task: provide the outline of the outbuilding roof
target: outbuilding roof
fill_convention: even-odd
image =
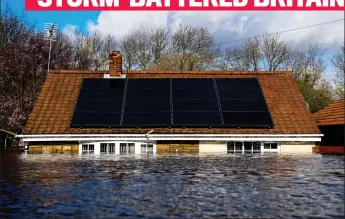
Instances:
[[[342,98],[328,105],[328,106],[321,110],[313,114],[313,117],[318,125],[320,126],[337,125],[343,125],[345,124],[344,119],[344,105],[345,103],[344,98]]]

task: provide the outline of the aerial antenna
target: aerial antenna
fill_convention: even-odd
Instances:
[[[48,68],[47,70],[49,74],[50,64],[51,54],[52,42],[55,41],[56,41],[57,35],[57,28],[58,30],[57,24],[51,23],[45,23],[44,28],[44,40],[49,40],[49,53],[48,64]]]

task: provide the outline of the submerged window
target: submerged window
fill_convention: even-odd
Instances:
[[[115,143],[101,143],[100,146],[100,152],[103,154],[114,154],[115,152]]]
[[[85,154],[93,154],[94,152],[94,145],[92,144],[83,144],[82,147],[82,153]]]
[[[242,142],[235,142],[235,151],[238,152],[242,152],[242,148],[243,144]]]
[[[227,142],[227,148],[228,152],[233,153],[242,153],[243,142]]]
[[[153,154],[153,144],[141,144],[141,154]]]
[[[276,143],[264,143],[264,150],[278,150],[278,144]]]
[[[235,147],[235,142],[227,142],[227,151],[234,151]]]
[[[252,142],[244,142],[244,148],[245,152],[251,152],[252,150]]]
[[[253,142],[253,152],[256,153],[261,151],[261,142]]]
[[[120,154],[134,154],[135,152],[135,144],[133,143],[120,143]]]
[[[261,151],[278,152],[278,143],[274,143],[266,142],[265,143],[259,142],[253,142],[247,141],[249,142],[227,142],[227,149],[228,153],[260,153]],[[263,145],[263,150],[261,150],[261,145]]]
[[[107,153],[107,144],[105,143],[101,143],[100,148],[100,152],[103,153]]]
[[[110,143],[108,146],[108,153],[113,154],[115,153],[115,143]]]

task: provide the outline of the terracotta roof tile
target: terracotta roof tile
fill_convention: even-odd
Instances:
[[[345,124],[344,119],[344,109],[345,99],[343,98],[339,100],[334,102],[318,112],[314,113],[313,116],[316,122],[319,126],[334,125]]]
[[[274,123],[274,128],[270,129],[258,129],[202,128],[167,128],[155,129],[155,133],[189,133],[240,134],[313,134],[320,133],[318,128],[298,89],[291,72],[237,72],[215,71],[126,71],[122,72],[129,78],[179,78],[183,77],[190,78],[258,78],[261,87]],[[102,78],[107,71],[87,71],[65,70],[58,71],[51,71],[48,75],[25,128],[25,134],[72,134],[95,133],[99,134],[124,133],[147,133],[152,128],[140,128],[136,129],[126,128],[109,129],[103,128],[97,129],[83,128],[70,128],[70,123],[78,97],[83,78]]]

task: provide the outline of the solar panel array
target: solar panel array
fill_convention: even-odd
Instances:
[[[80,92],[71,123],[71,127],[99,128],[104,127],[225,127],[248,128],[269,128],[274,126],[260,87],[257,79],[253,78],[237,78],[235,79],[84,79]]]

